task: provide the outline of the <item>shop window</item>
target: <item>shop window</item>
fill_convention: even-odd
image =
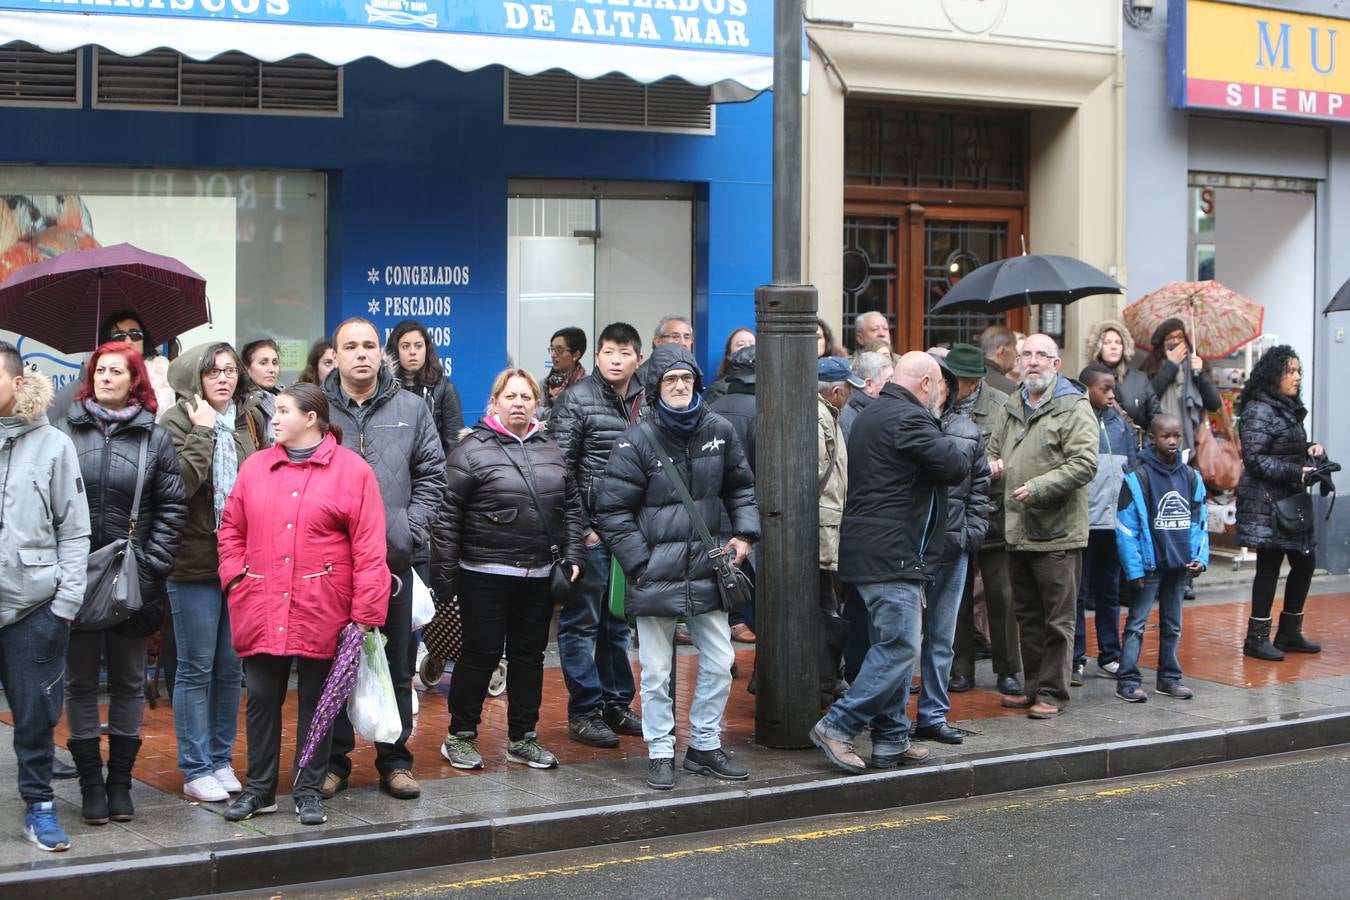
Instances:
[[[17,41],[0,47],[0,106],[44,106],[79,108],[82,104],[82,53],[78,49],[62,53],[50,53],[30,44]]]
[[[617,130],[637,130],[715,134],[715,116],[710,89],[672,78],[645,85],[617,73],[594,79],[581,79],[562,70],[555,69],[536,75],[523,75],[507,70],[505,78],[505,121],[510,124],[582,127]]]
[[[79,246],[129,243],[146,250],[175,257],[205,277],[213,322],[179,337],[182,347],[209,340],[225,340],[237,345],[269,336],[280,344],[284,383],[298,376],[310,343],[322,337],[325,328],[326,176],[313,172],[27,167],[0,167],[0,277],[24,265]],[[74,376],[84,354],[65,355],[1,331],[1,338],[18,342],[25,359],[62,381]],[[154,334],[158,342],[171,336]]]
[[[242,53],[230,52],[205,61],[196,61],[171,50],[157,50],[134,57],[123,57],[102,48],[94,48],[94,106],[99,107],[238,113],[338,116],[342,114],[342,69],[308,56],[299,55],[273,63],[263,62]]]
[[[1025,112],[946,111],[850,101],[845,108],[845,184],[911,188],[1020,191],[1026,188],[1028,121]]]

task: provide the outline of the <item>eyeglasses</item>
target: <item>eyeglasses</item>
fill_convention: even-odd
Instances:
[[[551,355],[560,355],[573,352],[569,347],[562,345],[551,345],[547,348],[547,352]]]
[[[1042,351],[1022,351],[1017,357],[1025,362],[1036,361],[1044,363],[1058,358],[1057,355],[1053,355]]]
[[[132,342],[143,341],[145,336],[143,331],[139,330],[131,330],[129,331],[115,331],[110,334],[110,341]]]
[[[670,374],[665,376],[661,380],[661,384],[672,386],[678,384],[693,385],[696,377],[692,374]]]
[[[693,338],[692,332],[664,332],[661,336],[662,339],[668,341],[688,341],[692,342]]]
[[[239,373],[239,369],[234,366],[229,366],[224,368],[214,367],[205,372],[205,377],[209,380],[216,380],[222,377],[231,378],[236,378]]]

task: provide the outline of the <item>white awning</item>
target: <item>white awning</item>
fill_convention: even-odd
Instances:
[[[755,93],[772,87],[772,0],[348,0],[0,0],[0,44],[22,40],[54,53],[97,44],[121,55],[132,56],[163,47],[200,60],[237,50],[269,63],[303,53],[338,66],[369,56],[400,68],[437,60],[463,72],[497,64],[526,75],[560,67],[585,80],[616,72],[646,84],[674,76],[699,85],[738,85]]]

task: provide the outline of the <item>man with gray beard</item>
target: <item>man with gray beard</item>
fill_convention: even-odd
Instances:
[[[989,445],[991,474],[1004,497],[1006,546],[1025,677],[1025,696],[1003,696],[1004,707],[1026,709],[1030,718],[1054,719],[1068,702],[1082,549],[1088,544],[1088,486],[1096,472],[1098,460],[1098,429],[1094,412],[1083,386],[1059,374],[1062,364],[1056,343],[1043,333],[1026,337],[1019,359],[1023,370],[1022,386],[1011,395],[993,424]]]

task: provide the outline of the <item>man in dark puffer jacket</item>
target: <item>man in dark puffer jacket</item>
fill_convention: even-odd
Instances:
[[[760,532],[753,477],[732,424],[707,408],[701,397],[702,374],[691,353],[680,345],[662,344],[652,355],[646,388],[651,412],[647,424],[628,429],[614,446],[595,508],[601,531],[628,578],[627,612],[637,618],[642,669],[642,728],[649,750],[648,786],[660,791],[674,787],[674,710],[669,688],[676,617],[685,617],[700,655],[700,671],[690,712],[691,736],[683,767],[690,772],[743,781],[749,775],[721,749],[721,719],[730,691],[734,657],[727,614],[722,610],[711,557],[664,467],[676,466],[707,527],[715,528],[724,507],[731,520],[733,537],[724,549],[733,562],[746,559]]]
[[[615,440],[636,421],[642,408],[643,387],[634,375],[641,361],[641,340],[637,331],[628,323],[618,322],[609,324],[598,337],[593,372],[570,387],[558,398],[547,428],[556,441],[581,494],[583,539],[586,549],[577,601],[560,612],[558,635],[560,661],[568,694],[569,739],[591,746],[611,748],[619,746],[619,735],[641,735],[641,722],[631,708],[635,687],[628,652],[630,634],[626,619],[611,617],[607,603],[611,565],[610,552],[592,522],[598,491]]]

